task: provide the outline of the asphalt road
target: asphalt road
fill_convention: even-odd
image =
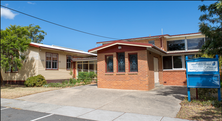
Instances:
[[[23,110],[19,109],[8,108],[1,106],[1,121],[94,121],[92,120],[84,119],[80,118],[76,118],[72,117],[58,115],[54,114],[38,112],[34,111]]]

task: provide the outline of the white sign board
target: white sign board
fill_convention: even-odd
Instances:
[[[205,72],[208,71],[206,72],[218,71],[218,65],[217,61],[204,61],[200,62],[187,62],[188,73],[189,72]]]

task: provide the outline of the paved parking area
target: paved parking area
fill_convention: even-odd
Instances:
[[[100,121],[188,121],[182,119],[166,117],[162,116],[156,116],[146,115],[131,113],[112,111],[102,110],[89,108],[85,108],[69,106],[61,106],[56,108],[51,104],[44,104],[45,107],[42,107],[41,111],[35,111],[41,109],[36,107],[39,105],[42,105],[42,103],[35,103],[35,105],[31,102],[12,99],[2,99],[1,97],[1,105],[7,107],[1,107],[1,121],[45,121],[43,120],[50,121],[59,121],[63,120],[68,121],[89,121],[93,120]]]
[[[100,110],[115,111],[119,112],[134,113],[148,115],[160,116],[175,117],[177,113],[180,109],[180,104],[179,104],[186,94],[186,87],[178,86],[163,86],[150,91],[133,91],[127,90],[107,89],[97,88],[97,85],[85,85],[87,86],[82,86],[57,90],[46,92],[35,94],[18,98],[20,100],[29,101],[35,103],[41,103],[51,104],[56,108],[57,105],[68,106],[72,106],[84,108],[88,108]],[[44,104],[40,105],[40,107],[44,107]]]
[[[38,112],[34,111],[27,110],[15,109],[11,108],[1,107],[1,121],[93,121],[93,120],[78,118],[65,116],[53,114],[47,113]]]

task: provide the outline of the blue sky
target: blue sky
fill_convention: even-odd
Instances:
[[[123,39],[159,35],[161,34],[161,27],[163,30],[163,34],[168,34],[172,35],[177,34],[193,33],[199,31],[198,22],[199,24],[199,16],[203,13],[198,10],[198,6],[203,4],[208,5],[213,3],[216,1],[203,1],[205,2],[197,1],[148,1],[90,1],[92,2],[86,1],[46,1],[48,2],[40,1],[24,1],[20,2],[14,1],[1,1],[1,5],[3,5],[37,17],[79,30],[100,35],[119,39]],[[16,25],[27,26],[31,24],[39,25],[47,34],[43,42],[44,44],[61,46],[87,51],[92,48],[96,47],[96,42],[114,40],[110,39],[102,38],[85,34],[74,31],[44,22],[13,11],[7,11],[6,9],[5,13],[1,13],[1,30],[11,25]]]

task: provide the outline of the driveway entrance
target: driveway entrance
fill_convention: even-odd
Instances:
[[[172,86],[164,86],[156,88],[150,91],[133,91],[127,90],[107,89],[97,88],[97,85],[89,85],[85,86],[82,86],[70,88],[66,88],[47,92],[40,93],[22,97],[17,99],[24,100],[33,102],[44,103],[55,104],[60,105],[80,107],[99,109],[104,110],[117,111],[131,113],[135,113],[149,115],[160,116],[175,117],[180,108],[180,104],[179,104],[186,94],[186,87]]]

